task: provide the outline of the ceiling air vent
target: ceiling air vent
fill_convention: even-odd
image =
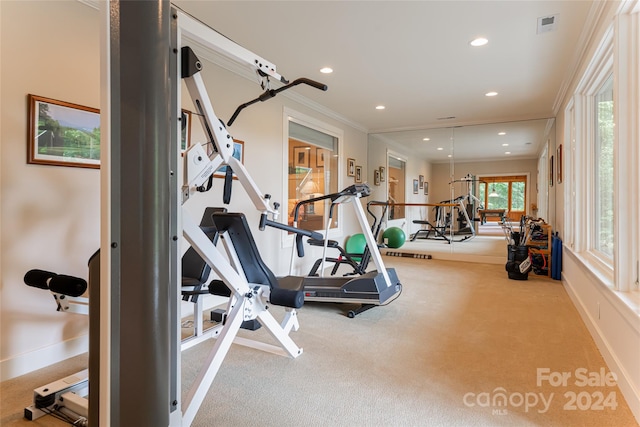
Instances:
[[[558,14],[554,14],[556,15],[551,15],[539,17],[537,21],[537,34],[540,34],[556,30],[558,21]]]

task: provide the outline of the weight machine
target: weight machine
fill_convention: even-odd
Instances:
[[[474,194],[475,190],[475,183],[479,181],[472,174],[468,174],[462,178],[449,182],[449,186],[455,183],[466,183],[466,194],[462,195],[450,200],[446,200],[433,204],[413,204],[423,206],[433,206],[435,213],[435,223],[433,224],[427,220],[414,220],[413,223],[417,224],[426,225],[427,229],[422,229],[410,236],[410,240],[414,241],[421,233],[425,233],[425,238],[441,239],[449,243],[466,241],[476,236],[475,222],[480,221],[476,216],[477,209],[476,204],[481,202]],[[452,221],[454,208],[458,211],[457,217],[458,227],[454,232]],[[454,240],[453,235],[466,235],[460,239]],[[429,236],[433,233],[433,237]]]
[[[262,193],[241,162],[233,157],[233,139],[214,111],[201,75],[202,65],[188,43],[209,49],[255,70],[264,93],[258,98],[237,108],[229,124],[233,122],[243,108],[257,101],[266,101],[281,91],[302,83],[324,90],[326,86],[308,79],[299,79],[290,83],[278,73],[274,65],[233,42],[167,2],[122,2],[103,4],[103,17],[109,17],[106,60],[109,76],[115,68],[118,79],[108,78],[110,108],[104,109],[108,132],[102,132],[112,160],[110,191],[110,226],[102,238],[103,266],[97,258],[100,279],[108,278],[108,286],[94,286],[90,298],[90,365],[88,380],[91,384],[89,399],[96,404],[88,406],[86,399],[79,401],[73,409],[86,411],[91,426],[149,425],[189,426],[193,421],[232,343],[236,343],[295,358],[303,353],[288,334],[299,327],[296,311],[304,302],[300,277],[276,279],[260,258],[245,217],[238,213],[214,213],[212,218],[225,250],[224,254],[193,220],[185,207],[189,200],[212,187],[212,174],[222,166],[226,166],[223,201],[230,202],[233,174],[260,213],[260,229],[270,226],[317,238],[321,235],[277,223],[279,203],[270,204],[270,195]],[[181,397],[180,373],[180,316],[177,308],[180,295],[179,237],[180,233],[220,279],[209,287],[211,293],[222,291],[229,298],[223,322],[215,334],[216,341],[184,401]],[[131,144],[147,145],[147,140],[137,142],[136,128],[131,132],[130,124],[139,125],[136,119],[120,115],[126,97],[143,103],[155,95],[153,83],[171,89],[159,97],[169,101],[169,120],[162,120],[163,113],[140,112],[141,121],[160,128],[164,124],[172,131],[163,137],[171,147],[152,146],[149,150],[133,150],[131,158],[141,163],[153,162],[153,166],[140,171],[129,168],[120,139],[131,136]],[[139,205],[148,206],[151,235],[160,237],[143,249],[136,246],[136,240],[125,234],[136,222],[121,214],[127,204],[135,204],[125,177],[137,175],[142,178],[152,177]],[[181,158],[179,147],[180,77],[184,80],[211,148],[209,153],[200,144],[192,145]],[[267,329],[278,345],[273,345],[237,337],[238,329],[246,321],[256,321]],[[70,377],[56,385],[54,394],[45,396],[59,406],[60,397],[88,384],[85,371],[76,375],[72,386]],[[144,67],[154,76],[132,76],[121,72],[129,53],[157,63]],[[125,287],[123,283],[148,266],[150,280]],[[123,330],[120,326],[122,317],[133,314],[144,320]],[[285,307],[284,320],[279,324],[268,309],[272,305]],[[52,290],[52,278],[40,278],[40,284]],[[131,248],[134,254],[149,253],[150,258],[130,259]],[[126,212],[132,217],[146,211],[136,204],[135,210]],[[137,80],[145,87],[128,88],[125,83]],[[285,85],[277,89],[270,89],[270,78]],[[125,40],[133,40],[150,47],[150,52]],[[137,333],[148,323],[147,337]],[[146,289],[150,290],[150,303],[144,303]],[[39,405],[43,404],[42,396],[36,395],[33,400]],[[147,323],[143,314],[154,310]],[[39,389],[49,394],[52,384]],[[137,300],[128,301],[130,294]]]

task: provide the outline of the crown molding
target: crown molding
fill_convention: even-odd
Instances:
[[[592,43],[597,29],[605,18],[608,7],[608,2],[593,2],[592,6],[587,17],[586,23],[583,28],[577,44],[579,48],[575,51],[573,59],[569,68],[562,82],[553,104],[552,109],[554,116],[557,116],[572,82],[575,81],[581,65],[585,61],[589,47]]]

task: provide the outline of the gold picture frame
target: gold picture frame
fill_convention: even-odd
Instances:
[[[28,94],[28,131],[27,164],[33,164],[87,168],[100,168],[100,109],[30,94]]]

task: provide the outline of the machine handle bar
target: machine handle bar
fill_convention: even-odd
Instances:
[[[266,101],[274,97],[279,93],[292,87],[303,83],[323,91],[325,91],[328,89],[327,85],[323,84],[307,78],[299,78],[288,84],[277,89],[271,89],[267,90],[262,94],[258,97],[252,100],[240,105],[235,111],[228,122],[227,121],[227,126],[231,126],[236,119],[240,112],[245,108],[259,101],[262,102]]]

